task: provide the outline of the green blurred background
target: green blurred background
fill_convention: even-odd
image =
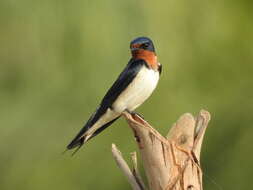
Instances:
[[[137,110],[164,135],[181,114],[188,112],[196,114],[203,108],[211,111],[212,119],[205,137],[202,154],[202,164],[204,171],[204,190],[223,189],[253,189],[251,181],[253,173],[252,155],[253,81],[253,0],[216,0],[212,1],[194,0],[147,1],[87,0],[65,1],[54,0],[34,1],[0,0],[0,153],[0,190],[30,190],[59,189],[63,190],[114,189],[131,189],[114,162],[110,151],[111,143],[116,143],[124,154],[125,157],[129,157],[128,153],[137,149],[131,132],[122,118],[110,128],[83,147],[75,157],[61,154],[65,147],[94,110],[107,90],[130,59],[129,42],[134,38],[140,36],[150,36],[155,44],[159,60],[163,65],[163,73],[157,89],[149,100]]]

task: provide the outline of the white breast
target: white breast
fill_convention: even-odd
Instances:
[[[129,111],[133,111],[135,109],[140,105],[151,95],[155,88],[158,82],[159,78],[159,72],[152,69],[148,69],[147,67],[143,66],[135,78],[130,84],[121,94],[116,100],[113,106],[114,111],[120,113],[125,110],[128,109]]]

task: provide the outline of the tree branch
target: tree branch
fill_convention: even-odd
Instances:
[[[136,139],[143,163],[144,168],[148,181],[150,189],[155,190],[202,190],[202,172],[200,166],[200,152],[203,139],[208,123],[210,119],[210,115],[207,111],[201,110],[198,116],[195,119],[190,113],[183,114],[170,130],[166,138],[161,135],[146,121],[136,114],[130,114],[124,111],[123,115],[126,119],[130,127],[133,131]],[[131,172],[136,184],[143,188],[143,185],[140,186],[140,182],[138,182],[138,177]],[[137,171],[137,166],[135,166],[133,171]],[[123,173],[127,173],[122,169]]]
[[[141,185],[144,184],[141,179],[139,175],[140,174],[137,174],[138,176],[135,175],[137,170],[135,167],[137,167],[137,163],[134,167],[135,169],[135,174],[131,171],[126,162],[123,158],[121,153],[117,148],[115,144],[112,144],[112,153],[115,160],[118,166],[126,177],[128,181],[132,187],[133,190],[144,190],[144,186]]]

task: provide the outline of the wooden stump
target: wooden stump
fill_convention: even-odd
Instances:
[[[183,114],[170,130],[166,138],[160,134],[146,121],[136,114],[130,114],[124,111],[123,115],[134,133],[137,142],[144,168],[148,181],[149,190],[202,190],[202,172],[200,166],[200,152],[204,134],[211,116],[207,111],[201,110],[198,116],[195,119],[190,113]],[[134,190],[142,190],[146,188],[140,176],[137,168],[136,153],[132,156],[132,158],[134,165],[133,170],[131,171],[118,150],[114,144],[112,148],[113,155],[118,165],[130,183]]]

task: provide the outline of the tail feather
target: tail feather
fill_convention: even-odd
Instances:
[[[85,133],[88,132],[86,131],[83,133],[79,133],[83,130],[81,130],[78,134],[70,143],[67,147],[67,149],[70,149],[68,150],[78,147],[74,153],[71,155],[74,155],[84,144],[85,143],[89,140],[96,136],[97,135],[112,124],[113,122],[117,120],[120,116],[117,117],[109,122],[105,124],[98,129],[92,134],[87,136]]]
[[[81,146],[85,143],[84,142],[85,137],[83,135],[82,137],[77,139],[78,138],[74,138],[67,147],[67,149],[71,149],[75,148],[79,146]]]
[[[109,122],[102,126],[93,133],[87,140],[89,140],[97,135],[112,124],[112,123],[116,121],[120,116],[117,117]]]
[[[74,156],[83,145],[84,144],[80,144],[76,149],[71,155],[72,156]]]

